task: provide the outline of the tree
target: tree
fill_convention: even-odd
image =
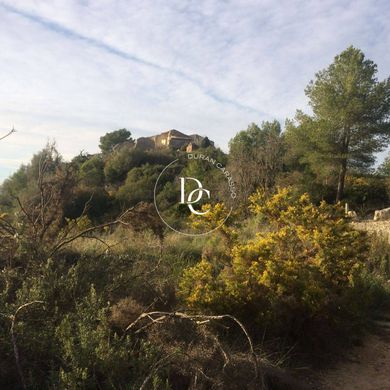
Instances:
[[[125,183],[118,189],[116,196],[117,200],[122,204],[133,206],[142,201],[145,202],[153,202],[153,192],[155,183],[159,175],[164,168],[164,166],[158,165],[153,165],[145,164],[143,166],[131,169],[128,173]]]
[[[157,165],[166,165],[173,160],[174,155],[164,151],[146,151],[134,148],[131,145],[125,144],[117,148],[105,159],[104,172],[107,183],[116,184],[125,180],[128,172],[132,169],[146,164]]]
[[[117,145],[127,141],[132,141],[131,136],[131,132],[124,128],[112,132],[106,133],[104,136],[100,137],[100,142],[99,146],[101,150],[104,154],[109,152]]]
[[[229,168],[236,183],[240,200],[246,202],[249,195],[255,191],[259,187],[265,190],[269,190],[274,186],[277,175],[281,172],[282,166],[283,144],[280,123],[276,120],[272,122],[263,122],[260,127],[253,123],[249,125],[247,129],[238,133],[229,143],[230,152],[229,157]]]
[[[295,121],[291,120],[286,121],[284,137],[286,148],[286,152],[283,157],[283,161],[286,172],[281,183],[284,186],[292,186],[299,193],[308,192],[314,201],[326,200],[330,202],[334,200],[336,193],[335,188],[337,184],[336,180],[337,172],[328,143],[326,141],[326,132],[322,131],[321,123],[315,121],[315,119],[299,110],[298,110],[295,117]]]
[[[16,202],[13,196],[23,191],[25,191],[29,183],[29,179],[27,173],[27,166],[22,164],[16,172],[12,174],[9,178],[5,179],[0,188],[0,205],[3,210],[7,210],[11,209],[15,206]]]
[[[360,217],[369,211],[375,209],[381,209],[387,207],[389,202],[388,185],[388,179],[377,175],[355,176],[353,174],[349,174],[346,179],[346,188],[344,198],[345,200],[353,210],[357,211]]]
[[[95,155],[83,163],[80,168],[80,172],[79,176],[82,181],[86,186],[95,187],[102,187],[104,184],[104,164],[102,159],[100,155]]]
[[[384,149],[390,138],[390,78],[379,82],[376,77],[377,71],[377,65],[372,61],[366,58],[362,51],[351,46],[337,56],[329,67],[317,73],[305,90],[309,103],[313,110],[313,116],[299,114],[297,118],[298,128],[305,126],[305,132],[299,137],[301,142],[310,146],[305,152],[306,160],[317,172],[322,163],[337,175],[337,189],[336,202],[343,198],[346,174],[349,168],[366,169],[375,162],[374,154]]]
[[[70,180],[71,175],[70,169],[66,165],[57,150],[55,144],[48,143],[43,150],[33,155],[30,163],[26,165],[22,165],[10,178],[6,179],[1,187],[1,198],[0,203],[6,207],[10,212],[12,208],[19,209],[18,199],[23,202],[28,199],[29,203],[35,207],[40,201],[42,186],[52,187],[53,191],[55,186],[58,184],[57,179],[62,175],[66,176],[70,181],[65,185],[63,195],[68,194],[73,184],[72,180]]]
[[[207,136],[204,138],[203,138],[200,144],[200,147],[203,148],[209,148],[207,147],[212,146],[211,142]]]
[[[127,175],[128,171],[135,167],[141,166],[145,159],[145,152],[141,150],[132,148],[128,145],[124,145],[118,148],[112,153],[108,157],[105,161],[104,170],[105,178],[108,183],[116,183],[125,180]]]

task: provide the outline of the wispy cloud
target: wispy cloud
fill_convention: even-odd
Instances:
[[[104,42],[79,33],[51,20],[35,14],[27,12],[4,3],[0,3],[0,6],[4,8],[5,10],[25,18],[46,28],[67,38],[77,40],[83,42],[96,48],[104,51],[111,55],[117,56],[125,60],[136,62],[136,63],[167,74],[172,74],[176,76],[192,83],[199,88],[207,95],[218,102],[232,105],[239,109],[250,111],[261,115],[265,115],[261,111],[224,96],[219,95],[204,85],[195,78],[179,70],[162,66],[157,63],[145,60],[130,53],[126,52]]]
[[[345,1],[327,0],[323,2],[254,0],[232,1],[215,0],[183,1],[146,0],[142,1],[110,0],[80,1],[76,0],[34,1],[13,0],[0,3],[0,85],[0,127],[5,128],[15,125],[19,132],[0,145],[1,165],[0,177],[14,170],[14,160],[23,162],[50,138],[57,139],[60,151],[68,158],[82,150],[96,151],[99,137],[107,131],[122,127],[129,127],[136,137],[172,128],[207,134],[223,147],[234,134],[249,123],[275,118],[281,120],[293,116],[296,109],[307,107],[303,89],[315,72],[329,64],[336,54],[351,44],[359,47],[378,64],[380,77],[388,76],[390,66],[390,24],[390,4],[386,1]]]

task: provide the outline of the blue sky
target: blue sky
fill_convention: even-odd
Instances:
[[[225,150],[230,138],[250,123],[277,118],[281,121],[293,117],[296,109],[308,109],[304,88],[317,71],[328,65],[338,53],[351,44],[362,49],[368,57],[378,64],[380,80],[390,75],[390,2],[384,1],[221,1],[181,1],[78,0],[26,1],[0,1],[0,136],[14,126],[19,131],[0,143],[0,180],[4,179],[50,140],[56,140],[60,152],[67,160],[82,150],[93,153],[98,150],[99,137],[109,131],[125,127],[131,130],[134,137],[150,135],[173,128],[189,133],[206,134]]]

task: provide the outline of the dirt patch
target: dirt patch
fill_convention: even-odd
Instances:
[[[372,334],[368,335],[361,346],[353,348],[343,360],[334,367],[322,372],[319,377],[319,384],[321,389],[326,390],[354,390],[358,389],[365,390],[390,390],[390,332],[381,331],[380,334]]]
[[[382,315],[374,321],[374,327],[375,331],[367,334],[364,338],[361,345],[353,347],[344,353],[346,354],[338,358],[333,365],[314,374],[317,383],[313,388],[324,390],[390,390],[390,313],[382,313]],[[388,238],[390,243],[390,221],[372,221],[366,221],[352,222],[353,227],[358,230],[363,230],[368,232],[382,235]]]

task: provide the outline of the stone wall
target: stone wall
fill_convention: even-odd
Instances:
[[[373,233],[380,234],[384,236],[388,237],[390,243],[390,221],[374,221],[370,220],[372,221],[366,221],[352,222],[352,225],[355,229],[360,230],[364,230],[368,232],[369,233]]]

